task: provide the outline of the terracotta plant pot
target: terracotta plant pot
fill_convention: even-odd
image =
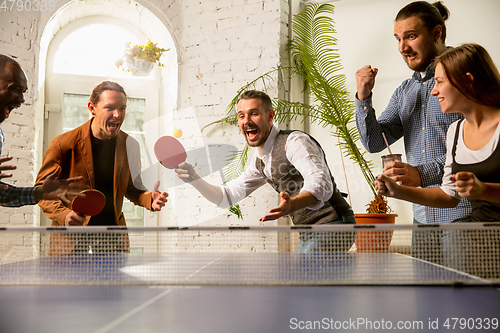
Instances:
[[[393,236],[393,231],[358,231],[356,237],[355,245],[356,243],[357,252],[372,253],[387,253]],[[356,223],[359,225],[374,224],[395,224],[395,218],[399,215],[395,214],[370,214],[367,213],[363,214],[355,214]]]

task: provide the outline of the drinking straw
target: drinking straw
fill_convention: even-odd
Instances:
[[[391,154],[392,156],[392,153],[387,140],[384,132],[382,132],[382,135],[388,149],[390,155]]]

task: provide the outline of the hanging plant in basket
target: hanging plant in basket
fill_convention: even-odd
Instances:
[[[126,72],[129,72],[137,76],[148,76],[156,64],[161,67],[165,66],[160,61],[161,56],[170,49],[158,47],[157,43],[154,43],[149,40],[146,44],[138,44],[132,45],[129,41],[126,45],[126,49],[123,58],[116,62],[116,66]]]

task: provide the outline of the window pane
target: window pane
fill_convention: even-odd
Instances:
[[[90,112],[87,106],[89,99],[89,95],[73,94],[66,94],[66,92],[63,96],[63,131],[67,131],[76,128],[90,119]]]
[[[145,109],[146,102],[145,99],[129,98],[127,103],[126,116],[124,122],[121,129],[128,133],[131,132],[138,132],[143,133],[144,115],[146,110]]]
[[[115,62],[123,57],[126,47],[127,41],[136,44],[145,41],[139,41],[137,37],[125,29],[111,24],[91,24],[76,30],[69,34],[60,44],[54,56],[53,68],[53,72],[78,75],[108,77],[108,76],[119,77],[126,77],[133,80],[136,77],[127,73],[116,67]],[[147,76],[142,76],[141,79],[154,80],[154,70]]]
[[[145,137],[143,130],[143,126],[145,117],[145,107],[146,103],[145,99],[129,98],[127,103],[126,116],[121,128],[125,132],[136,139],[139,143],[141,152],[141,165],[144,165]],[[144,207],[137,206],[125,199],[123,207],[123,210],[128,226],[144,226]]]

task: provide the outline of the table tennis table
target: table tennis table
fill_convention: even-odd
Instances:
[[[144,254],[94,255],[75,257],[48,257],[0,265],[0,332],[219,332],[285,332],[317,330],[373,332],[500,332],[500,291],[482,279],[401,254],[387,253],[300,254],[289,253],[174,253],[150,255]],[[435,274],[445,278],[435,279]]]

